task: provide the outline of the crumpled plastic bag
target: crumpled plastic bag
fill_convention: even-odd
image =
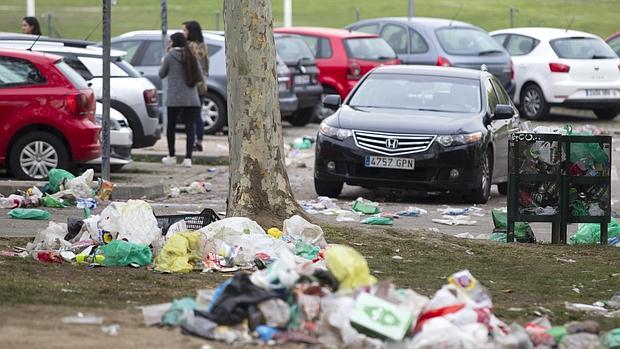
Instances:
[[[474,324],[458,327],[446,319],[438,317],[430,320],[426,325],[423,331],[416,335],[407,346],[407,348],[416,349],[451,348],[468,349],[484,348],[488,341],[488,331],[484,325],[480,324]]]
[[[620,349],[620,327],[612,330],[605,335],[602,340],[602,344],[607,348],[614,349]]]
[[[568,242],[570,245],[591,244],[596,244],[600,243],[600,227],[599,223],[582,223],[578,225],[576,234],[570,237]],[[615,218],[611,218],[608,227],[608,238],[620,237],[620,226]]]
[[[83,174],[78,177],[71,179],[66,180],[63,193],[72,195],[77,198],[77,197],[86,198],[93,198],[94,194],[93,189],[97,184],[93,182],[94,176],[94,169],[87,169]]]
[[[47,228],[37,233],[33,242],[27,244],[26,249],[30,251],[35,250],[58,250],[62,247],[70,247],[71,243],[63,239],[68,234],[67,225],[63,223],[59,224],[51,221]]]
[[[201,261],[202,257],[200,250],[201,240],[201,232],[181,232],[175,234],[167,240],[155,261],[156,270],[162,272],[172,272],[187,273],[192,271],[194,267],[193,262]]]
[[[148,246],[135,244],[121,240],[114,240],[100,248],[105,258],[102,265],[109,266],[126,266],[132,264],[136,264],[140,266],[146,266],[150,264],[152,259],[152,252]]]
[[[65,181],[76,178],[73,174],[63,169],[53,169],[48,172],[49,186],[49,192],[56,193],[60,190],[60,186],[64,184]]]
[[[329,270],[340,283],[340,289],[353,289],[362,286],[367,286],[376,283],[377,279],[370,274],[367,262],[359,252],[350,247],[342,245],[334,245],[326,251],[325,255],[326,265]]]
[[[52,217],[51,213],[47,211],[39,209],[21,208],[15,208],[8,212],[8,214],[11,218],[18,219],[41,220],[50,220]]]
[[[298,240],[302,240],[307,243],[315,245],[323,249],[327,244],[324,238],[324,233],[320,226],[311,223],[307,221],[299,215],[295,215],[290,218],[283,221],[283,229],[286,235]]]
[[[101,213],[101,219],[99,223],[99,227],[104,230],[113,233],[118,233],[117,239],[124,240],[137,244],[150,245],[155,241],[161,238],[161,229],[159,228],[151,207],[148,203],[142,200],[130,200],[125,203],[114,202],[104,209]]]
[[[183,323],[188,319],[193,317],[193,313],[196,306],[196,302],[194,298],[187,297],[177,300],[173,300],[172,305],[168,310],[162,317],[161,323],[164,325],[173,326],[177,326]]]
[[[355,306],[355,301],[352,297],[344,296],[332,296],[321,299],[321,319],[318,332],[320,335],[320,341],[327,346],[336,347],[361,348],[384,348],[384,343],[379,339],[371,338],[359,332],[351,326],[350,316]]]
[[[296,270],[295,257],[291,251],[287,249],[282,249],[277,252],[276,256],[277,260],[266,269],[263,269],[255,272],[249,277],[253,284],[264,289],[279,289],[292,287],[299,278],[299,275]]]

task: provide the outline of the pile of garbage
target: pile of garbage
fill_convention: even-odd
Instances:
[[[85,215],[89,215],[89,210],[97,207],[97,201],[108,201],[116,184],[102,179],[94,180],[94,171],[90,169],[86,170],[83,174],[77,177],[64,169],[54,169],[49,172],[49,182],[42,188],[34,186],[5,197],[0,194],[0,208],[11,209],[8,213],[11,218],[51,220],[51,215],[47,210],[38,209],[38,207],[55,208],[65,208],[73,205],[85,210]]]

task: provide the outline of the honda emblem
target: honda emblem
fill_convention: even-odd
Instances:
[[[397,149],[399,144],[399,143],[398,139],[394,138],[389,138],[385,140],[386,148],[391,149]]]

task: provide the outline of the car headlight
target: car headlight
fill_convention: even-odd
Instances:
[[[320,124],[320,128],[319,129],[320,133],[328,137],[335,138],[339,140],[344,140],[352,136],[353,135],[351,130],[347,129],[338,128],[330,126],[323,122],[323,123]]]
[[[482,139],[482,132],[473,132],[475,133],[452,135],[443,135],[438,137],[437,140],[442,146],[447,147],[452,146],[463,145],[477,142]]]

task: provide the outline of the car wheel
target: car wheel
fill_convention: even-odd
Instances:
[[[475,204],[483,204],[487,202],[490,198],[490,190],[492,178],[492,164],[491,151],[487,150],[486,154],[481,158],[481,162],[480,166],[481,170],[480,182],[478,184],[477,188],[473,190],[465,196],[465,200],[470,203]]]
[[[537,85],[533,84],[529,84],[524,87],[521,93],[520,106],[522,112],[522,116],[527,119],[534,120],[538,120],[543,118],[547,116],[549,112],[550,106],[545,100],[544,95],[542,91]]]
[[[499,183],[497,184],[498,192],[502,195],[507,195],[508,191],[508,183],[506,182],[502,182],[504,183]]]
[[[598,119],[605,120],[611,120],[615,118],[620,112],[620,107],[610,107],[612,108],[598,109],[594,109],[593,112],[594,112]]]
[[[326,196],[331,198],[335,198],[339,196],[342,191],[343,187],[343,182],[336,182],[320,180],[316,178],[314,180],[315,189],[316,193],[320,196]]]
[[[316,118],[319,110],[317,106],[301,109],[297,111],[293,114],[286,117],[286,120],[294,126],[299,126],[297,127],[305,126]]]
[[[117,165],[110,165],[110,168],[111,172],[117,172],[121,170],[125,165],[119,164],[115,164]]]
[[[213,134],[221,130],[227,122],[227,111],[225,102],[219,96],[212,93],[208,93],[204,98],[201,114],[203,120],[205,124],[204,133],[207,134]]]
[[[69,169],[69,156],[67,148],[63,142],[57,137],[52,134],[45,132],[33,132],[20,137],[12,147],[10,152],[9,167],[14,176],[19,179],[36,180],[44,180],[48,178],[49,171],[56,168]]]
[[[324,90],[321,96],[321,104],[320,104],[318,112],[314,121],[318,123],[322,122],[323,120],[332,115],[335,111],[331,109],[324,107],[322,103],[326,96],[332,94],[338,94],[338,92],[330,87],[323,86]]]

